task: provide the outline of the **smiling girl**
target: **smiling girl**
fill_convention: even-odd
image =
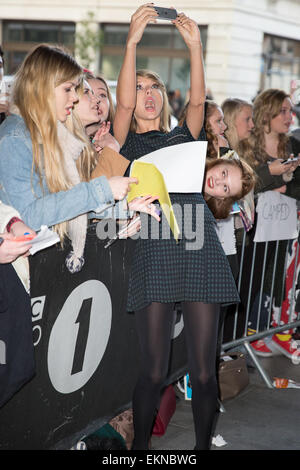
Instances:
[[[223,133],[227,128],[224,119],[223,111],[217,103],[211,100],[205,100],[205,114],[204,127],[208,144],[205,169],[206,169],[204,183],[202,191],[205,201],[216,219],[222,219],[227,218],[231,211],[233,203],[241,199],[251,191],[255,183],[255,178],[253,169],[243,160],[238,158],[238,154],[234,154],[236,158],[221,158],[228,153],[235,153],[228,150],[229,145]],[[179,127],[185,123],[188,102],[181,114],[179,122]]]
[[[235,201],[239,201],[253,189],[256,180],[255,173],[250,166],[244,160],[232,158],[225,159],[219,158],[215,159],[207,160],[206,164],[205,181],[203,189],[204,198],[208,206],[216,219],[224,219],[229,216]]]
[[[253,109],[253,118],[255,126],[249,138],[240,142],[240,153],[255,169],[259,177],[258,179],[257,192],[281,188],[286,191],[286,183],[290,182],[293,178],[293,173],[298,166],[298,162],[283,165],[282,160],[288,158],[291,153],[298,155],[299,149],[297,146],[297,141],[292,137],[287,137],[292,120],[292,105],[290,97],[284,91],[277,89],[268,89],[258,95],[254,102]]]

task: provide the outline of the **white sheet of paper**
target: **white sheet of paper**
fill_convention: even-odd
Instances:
[[[236,246],[236,242],[234,226],[234,218],[232,214],[226,219],[222,220],[218,220],[216,224],[216,228],[217,234],[224,251],[226,255],[232,255],[237,253]]]
[[[196,193],[202,192],[203,179],[204,175],[207,147],[207,141],[194,141],[163,148],[146,155],[137,160],[154,164],[163,175],[166,186],[169,193]]]
[[[27,244],[31,244],[32,246],[29,251],[31,255],[32,255],[41,250],[53,245],[60,241],[60,239],[57,233],[50,230],[47,226],[43,225],[42,225],[40,230],[35,238],[27,242],[29,243]]]
[[[294,239],[298,237],[297,224],[297,211],[296,200],[286,196],[276,191],[268,191],[259,194],[256,209],[258,215],[256,232],[255,233],[254,242],[260,242],[281,240]]]

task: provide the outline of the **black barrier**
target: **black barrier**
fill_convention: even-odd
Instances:
[[[135,330],[134,314],[126,312],[126,304],[128,277],[135,242],[131,240],[119,240],[108,249],[104,249],[104,242],[98,239],[95,232],[95,226],[91,226],[88,231],[85,253],[85,264],[81,272],[71,275],[65,266],[65,258],[69,250],[68,246],[62,250],[57,246],[49,248],[33,256],[30,264],[33,332],[36,362],[36,376],[0,409],[0,449],[69,449],[83,436],[96,430],[114,416],[129,406],[138,371],[139,348]],[[168,383],[176,380],[186,372],[186,355],[181,320],[175,326]]]

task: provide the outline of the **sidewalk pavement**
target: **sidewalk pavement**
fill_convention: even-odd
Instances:
[[[300,389],[294,388],[282,389],[268,388],[261,375],[251,362],[247,359],[250,382],[246,389],[233,399],[225,401],[223,405],[225,412],[218,412],[214,435],[215,439],[219,434],[218,440],[226,444],[221,446],[212,445],[210,450],[300,450],[300,430],[299,426],[300,412]],[[159,437],[153,436],[151,440],[153,450],[192,450],[195,446],[193,421],[190,401],[185,401],[183,394],[176,387],[177,403],[176,410],[171,420],[164,436]],[[300,384],[300,365],[294,365],[291,360],[280,354],[273,357],[259,359],[270,378],[276,377],[292,379]]]

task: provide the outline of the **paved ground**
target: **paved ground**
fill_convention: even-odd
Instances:
[[[252,363],[248,359],[249,368],[250,384],[240,395],[233,399],[223,402],[225,412],[218,413],[214,436],[221,435],[227,445],[220,447],[212,446],[211,450],[300,450],[300,389],[269,389]],[[194,436],[193,423],[190,402],[185,400],[182,393],[176,391],[178,398],[176,410],[163,437],[152,437],[152,450],[189,450],[194,448]],[[275,377],[288,378],[300,383],[300,365],[295,365],[286,357],[281,355],[262,359],[261,363],[271,379]]]

